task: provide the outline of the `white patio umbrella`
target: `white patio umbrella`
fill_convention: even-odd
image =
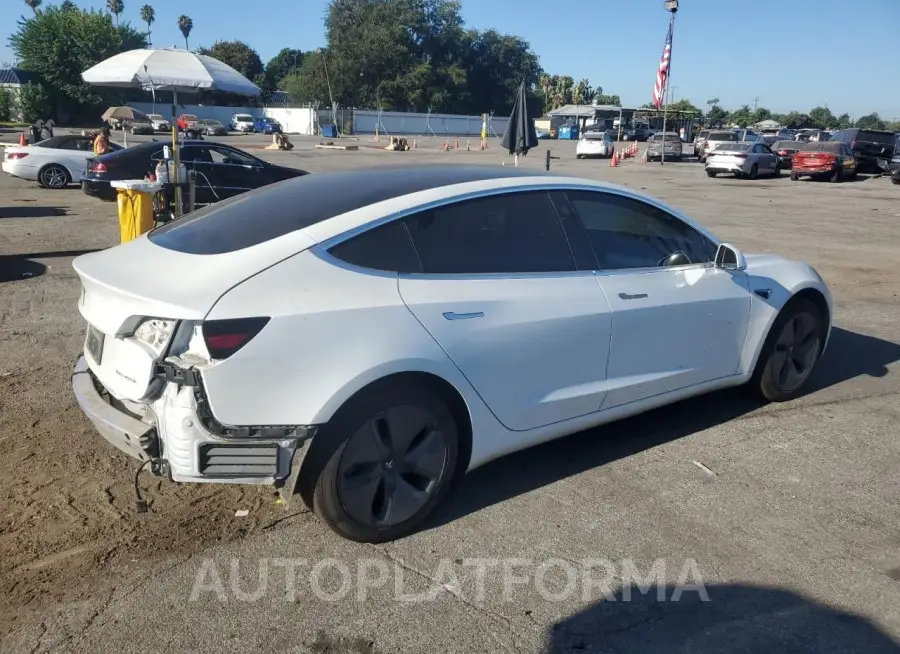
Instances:
[[[173,151],[175,158],[175,180],[177,184],[178,158],[176,116],[177,92],[195,92],[203,90],[213,90],[253,97],[260,96],[261,89],[234,69],[214,58],[175,48],[133,50],[116,55],[97,64],[81,74],[85,82],[97,86],[127,88],[141,88],[151,91],[164,90],[173,92],[172,117],[172,129]]]

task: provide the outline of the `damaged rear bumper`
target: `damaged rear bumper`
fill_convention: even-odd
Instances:
[[[189,482],[261,484],[279,486],[299,470],[295,454],[303,455],[308,448],[303,447],[314,435],[315,427],[309,426],[232,428],[218,424],[209,414],[199,386],[198,375],[189,374],[177,381],[168,381],[157,398],[130,411],[130,407],[110,399],[83,356],[77,360],[72,379],[73,391],[79,406],[101,435],[114,446],[139,461],[155,460],[153,468],[173,481]]]

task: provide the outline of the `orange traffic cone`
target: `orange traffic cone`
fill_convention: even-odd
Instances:
[[[614,167],[618,166],[618,158],[617,153],[614,149],[612,157],[610,161],[610,167]]]
[[[23,147],[27,145],[27,140],[26,135],[23,131],[19,136],[18,145]]]

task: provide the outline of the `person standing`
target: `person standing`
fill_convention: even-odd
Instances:
[[[53,138],[54,134],[53,133],[54,122],[51,118],[44,122],[41,128],[41,141],[48,139]]]
[[[105,125],[95,137],[93,143],[93,154],[96,156],[104,155],[110,151],[109,144],[110,128]]]

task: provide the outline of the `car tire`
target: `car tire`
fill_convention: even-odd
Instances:
[[[753,164],[747,177],[751,180],[756,180],[758,176],[758,166],[757,164]]]
[[[788,302],[773,323],[760,354],[751,382],[752,389],[767,400],[773,402],[787,401],[798,396],[807,382],[821,354],[826,333],[822,315],[814,303],[804,298],[797,298]],[[793,357],[799,349],[801,355]],[[798,330],[797,321],[801,324]]]
[[[451,411],[435,393],[418,385],[388,382],[358,394],[342,407],[314,439],[326,439],[327,459],[315,483],[312,505],[316,515],[338,534],[353,541],[371,543],[393,540],[412,531],[449,492],[455,472],[459,451],[459,432]],[[390,517],[403,493],[403,514],[395,520]],[[391,432],[394,428],[407,427],[403,431]]]
[[[584,157],[584,155],[576,154],[576,159],[583,159]]]
[[[717,173],[715,171],[707,170],[706,173],[708,177],[712,178],[716,177]]]
[[[837,167],[828,179],[832,183],[841,183],[843,180],[843,167]]]
[[[799,175],[795,173],[790,174],[790,178],[791,180],[796,182],[797,181],[800,179]]]
[[[777,163],[772,176],[776,178],[781,176],[781,167]]]
[[[699,163],[705,164],[706,160],[706,157],[702,156],[698,156],[698,159]]]
[[[65,167],[58,164],[46,164],[39,172],[37,178],[39,185],[44,188],[55,189],[59,189],[66,188],[71,182],[71,177],[68,171]]]
[[[891,180],[892,184],[899,185],[900,185],[900,178],[896,177],[891,177]]]

